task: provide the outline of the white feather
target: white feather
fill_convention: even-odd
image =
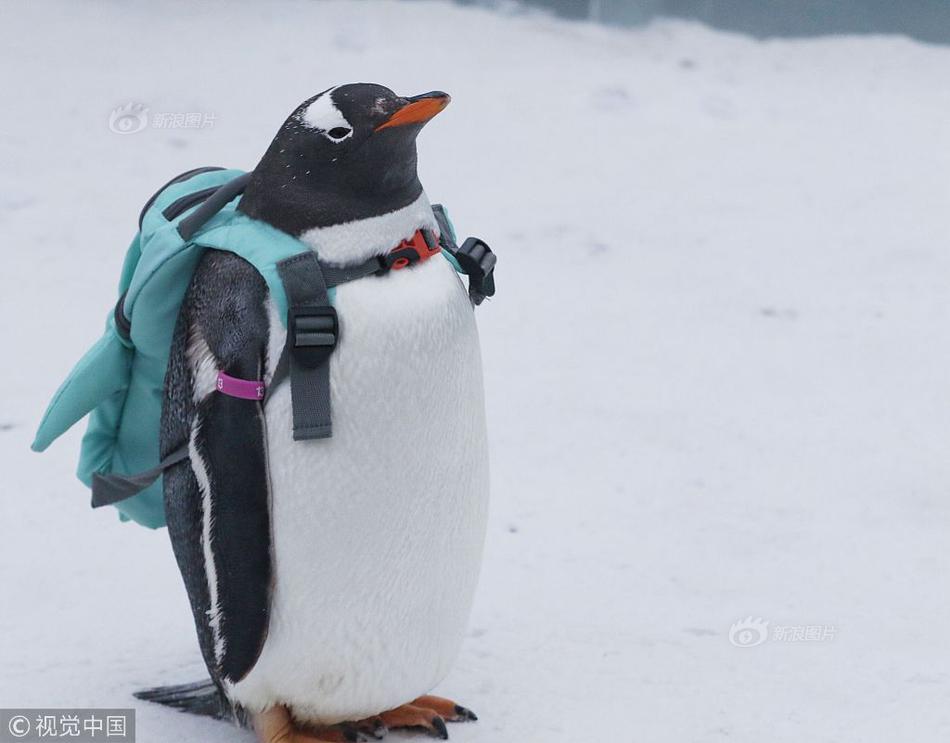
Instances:
[[[186,358],[192,375],[193,393],[193,399],[195,403],[199,403],[212,392],[216,390],[218,367],[217,361],[198,327],[193,327],[190,332],[186,349]]]
[[[334,88],[321,95],[313,101],[301,115],[301,122],[307,126],[325,133],[335,128],[344,128],[349,129],[349,133],[342,137],[332,139],[332,141],[341,142],[351,137],[353,132],[352,126],[335,105],[332,99],[332,95]]]
[[[211,536],[213,520],[210,480],[205,463],[195,443],[200,433],[200,421],[195,421],[189,441],[189,454],[191,465],[197,481],[202,501],[202,545],[205,569],[209,592],[209,607],[208,614],[214,645],[215,658],[220,662],[226,648],[226,638],[221,634],[217,571]]]
[[[325,227],[309,229],[299,238],[317,252],[322,261],[332,264],[344,265],[362,262],[369,258],[387,253],[401,241],[410,238],[419,229],[427,229],[439,234],[438,225],[426,195],[423,191],[416,200],[407,206],[387,214]]]
[[[220,607],[218,599],[217,572],[213,550],[211,533],[213,516],[210,481],[206,465],[197,448],[196,442],[200,432],[200,421],[196,416],[189,441],[189,454],[192,468],[197,481],[202,501],[202,545],[205,569],[209,593],[209,622],[212,632],[215,656],[220,662],[226,646],[225,640],[220,630]],[[192,376],[193,398],[196,404],[216,390],[217,362],[199,328],[193,327],[189,336],[186,351],[186,357]]]

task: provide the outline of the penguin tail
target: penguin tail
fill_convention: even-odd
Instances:
[[[134,696],[138,699],[175,708],[188,713],[222,719],[236,720],[237,716],[234,710],[217,685],[211,679],[187,684],[157,687],[134,692]]]

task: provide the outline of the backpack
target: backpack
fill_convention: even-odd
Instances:
[[[52,398],[31,448],[40,452],[88,413],[89,421],[81,445],[77,477],[92,490],[92,506],[114,505],[123,521],[131,520],[152,529],[165,526],[161,473],[187,457],[187,444],[162,459],[158,447],[165,372],[179,311],[198,261],[207,247],[233,252],[251,264],[265,281],[289,333],[282,366],[291,383],[295,440],[331,436],[328,361],[335,347],[339,328],[333,304],[333,288],[341,283],[403,267],[438,251],[469,279],[469,293],[474,305],[494,294],[494,255],[484,242],[471,237],[459,248],[445,210],[439,205],[432,206],[442,232],[437,243],[405,241],[389,255],[344,268],[322,265],[309,247],[292,236],[235,209],[252,173],[208,166],[183,173],[162,187],[145,205],[139,219],[139,230],[127,250],[119,282],[119,299],[107,320],[104,335],[79,361]]]

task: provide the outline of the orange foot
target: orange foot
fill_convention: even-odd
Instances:
[[[378,717],[388,729],[407,728],[421,728],[442,739],[449,739],[445,721],[473,721],[478,719],[475,713],[451,700],[430,695],[417,698],[411,703],[383,713]]]
[[[408,704],[355,723],[345,723],[324,728],[312,728],[296,725],[286,707],[277,706],[253,717],[253,726],[261,743],[348,743],[383,738],[389,729],[408,728],[421,728],[442,739],[449,739],[445,721],[473,721],[478,719],[474,712],[448,699],[429,695],[419,698]]]
[[[253,716],[253,726],[260,743],[351,743],[370,740],[368,735],[378,739],[385,736],[387,729],[380,717],[373,718],[357,723],[344,723],[326,727],[316,728],[296,723],[285,706],[276,706],[264,712]]]
[[[337,743],[336,735],[337,731],[327,731],[327,735],[319,734],[305,730],[297,725],[286,707],[278,705],[269,709],[264,712],[253,715],[252,722],[255,732],[260,743]]]

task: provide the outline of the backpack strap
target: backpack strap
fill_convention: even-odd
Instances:
[[[166,183],[150,197],[141,210],[138,221],[139,230],[143,229],[143,222],[146,214],[164,190],[171,186],[189,179],[194,176],[205,173],[224,170],[224,168],[216,166],[207,166],[189,170],[176,176]]]
[[[129,475],[114,473],[105,474],[99,473],[93,473],[91,486],[92,496],[91,505],[93,509],[108,505],[114,505],[131,497],[141,492],[151,485],[169,468],[189,457],[189,447],[187,443],[179,447],[159,462],[159,464],[147,470]]]
[[[337,344],[339,329],[337,314],[329,300],[326,281],[316,255],[309,251],[278,262],[277,267],[286,295],[288,307],[286,344],[280,366],[285,362],[290,376],[293,420],[293,439],[300,440],[327,438],[332,435],[329,368],[329,358]]]
[[[226,206],[230,201],[243,192],[253,176],[253,170],[231,180],[212,191],[206,200],[191,214],[180,221],[177,228],[182,239],[187,243],[201,227]]]
[[[440,246],[433,231],[419,229],[412,237],[403,241],[387,254],[372,257],[358,264],[341,266],[320,262],[321,269],[328,288],[373,275],[380,276],[392,270],[398,270],[427,259],[440,252]]]
[[[338,266],[321,263],[321,270],[327,286],[329,288],[372,275],[381,274],[382,265],[378,257],[373,257],[361,263],[347,266]]]

